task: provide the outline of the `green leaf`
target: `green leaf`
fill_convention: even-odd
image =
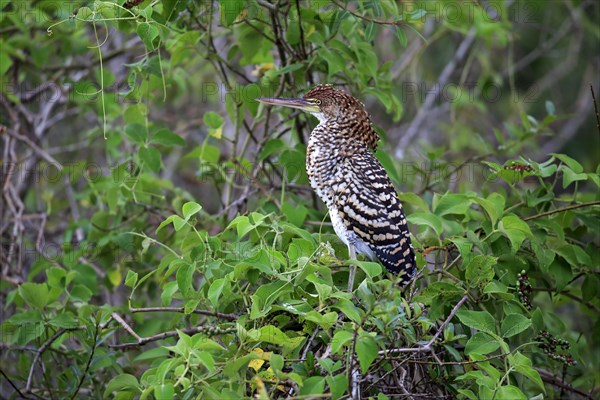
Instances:
[[[177,145],[178,146],[185,146],[186,144],[185,140],[180,136],[173,132],[168,129],[161,129],[154,134],[151,141],[154,143],[169,146]]]
[[[563,166],[561,166],[560,170],[562,171],[563,175],[563,189],[567,188],[570,184],[576,181],[583,181],[587,180],[588,176],[588,174],[584,173],[576,173],[571,169],[567,167]]]
[[[18,289],[19,294],[28,305],[39,309],[43,309],[48,303],[50,299],[49,293],[50,294],[48,286],[46,283],[35,283],[27,282],[20,285]]]
[[[555,258],[548,268],[549,275],[554,278],[557,291],[563,290],[569,283],[573,277],[573,272],[571,266],[560,258]]]
[[[51,319],[50,318],[49,324],[56,327],[60,328],[71,329],[75,328],[79,325],[78,321],[72,313],[68,311],[57,315]]]
[[[531,320],[523,315],[514,313],[506,315],[502,322],[501,329],[501,335],[506,338],[514,336],[522,332],[531,326]]]
[[[205,124],[208,126],[210,135],[218,139],[220,139],[222,135],[222,128],[224,124],[223,118],[217,113],[212,111],[208,111],[210,112],[205,113],[203,119]]]
[[[93,294],[91,290],[86,286],[81,284],[78,284],[73,287],[70,291],[70,296],[72,300],[76,301],[80,301],[86,303],[90,300]]]
[[[153,172],[157,174],[160,170],[161,164],[161,154],[157,148],[151,147],[141,147],[138,152],[141,160],[147,165],[148,165]]]
[[[67,283],[67,275],[65,270],[57,267],[53,267],[46,270],[47,282],[50,288],[56,288],[63,289]]]
[[[495,274],[493,267],[497,262],[497,258],[484,255],[477,255],[467,263],[465,277],[470,287],[483,287],[492,280]]]
[[[281,68],[277,68],[274,72],[274,75],[277,76],[296,71],[301,69],[305,66],[304,65],[303,63],[293,63]]]
[[[568,156],[564,154],[551,153],[549,154],[557,158],[569,167],[574,173],[578,174],[584,172],[584,170],[582,166],[579,162]]]
[[[468,340],[465,349],[465,354],[468,355],[474,353],[484,355],[488,354],[497,350],[501,346],[494,337],[487,334],[483,332],[477,332]]]
[[[214,281],[211,285],[208,291],[207,296],[213,307],[218,308],[218,301],[224,287],[227,282],[225,278],[219,278]]]
[[[556,112],[555,107],[553,102],[549,100],[546,100],[545,105],[546,110],[549,116],[550,115],[556,115]]]
[[[154,50],[155,48],[153,41],[159,34],[158,30],[155,26],[150,24],[146,22],[141,22],[138,26],[136,30],[137,33],[140,37],[148,50]]]
[[[283,351],[284,355],[289,353],[298,347],[305,340],[305,336],[298,336],[290,337],[283,332],[278,328],[272,325],[267,325],[258,329],[258,336],[256,341],[275,344],[281,346]],[[257,330],[254,329],[247,332],[250,337],[257,334]]]
[[[342,373],[334,376],[327,376],[326,379],[328,385],[331,392],[331,399],[339,399],[344,393],[348,387],[348,379],[346,375]]]
[[[236,225],[237,235],[239,239],[243,238],[244,236],[255,228],[255,225],[250,223],[249,218],[246,216],[241,216],[234,219],[237,223]]]
[[[497,400],[527,400],[527,396],[518,388],[514,386],[510,385],[506,385],[500,387],[496,392],[494,398]]]
[[[332,51],[322,51],[317,54],[328,63],[328,74],[330,77],[334,75],[339,72],[344,71],[347,63],[345,62],[343,58],[338,52]]]
[[[419,8],[409,13],[409,17],[408,20],[410,21],[414,21],[421,20],[427,13],[427,11]]]
[[[290,222],[296,226],[301,227],[303,224],[308,212],[307,208],[304,205],[300,204],[294,206],[288,202],[284,202],[281,207],[282,211]]]
[[[126,286],[132,288],[136,285],[138,278],[138,273],[135,272],[131,270],[129,270],[126,276],[125,283]]]
[[[304,315],[305,320],[315,322],[325,330],[329,330],[338,320],[338,313],[334,312],[329,312],[323,315],[314,310],[309,312]]]
[[[429,213],[429,208],[428,204],[422,197],[410,192],[406,192],[404,193],[400,193],[398,196],[400,200],[405,207],[409,205],[413,206],[416,210],[419,210],[424,212]]]
[[[166,226],[172,223],[174,224],[174,219],[176,216],[174,215],[168,216],[165,220],[160,223],[155,232],[156,234]]]
[[[498,193],[492,193],[485,199],[475,197],[471,198],[482,207],[486,212],[492,223],[492,226],[495,226],[496,222],[502,215],[504,210],[505,204],[505,197]]]
[[[80,7],[77,12],[76,18],[82,20],[88,20],[89,17],[94,15],[93,11],[88,7]]]
[[[196,354],[201,363],[206,367],[209,372],[212,372],[214,369],[214,359],[210,353],[206,351],[203,351]]]
[[[260,152],[258,156],[258,160],[261,161],[273,154],[282,151],[286,146],[282,139],[269,139],[265,144]]]
[[[484,289],[483,293],[507,293],[508,291],[508,287],[502,283],[497,281],[493,281],[488,283]]]
[[[295,46],[299,44],[300,40],[300,26],[299,28],[300,21],[297,14],[293,13],[290,17],[291,17],[290,21],[287,25],[287,30],[286,28],[285,36],[287,41],[291,46]]]
[[[115,377],[109,381],[104,392],[104,397],[106,398],[110,397],[108,395],[116,391],[121,392],[129,392],[140,393],[141,389],[136,377],[132,375],[128,374],[120,374]]]
[[[171,303],[173,295],[177,292],[178,288],[178,285],[176,281],[171,281],[166,284],[163,288],[161,295],[161,301],[163,306],[167,306]]]
[[[246,365],[252,360],[261,358],[255,353],[251,353],[236,359],[232,360],[231,359],[223,369],[224,374],[230,378],[235,378],[237,373],[239,369]]]
[[[187,264],[187,263],[180,266],[176,274],[176,278],[179,290],[185,298],[186,298],[192,289],[192,279],[194,272],[195,268],[194,264]]]
[[[361,317],[360,310],[351,302],[345,299],[341,299],[331,308],[337,308],[351,320],[357,323],[361,323]]]
[[[325,378],[320,376],[313,376],[304,380],[302,387],[300,391],[300,396],[304,396],[311,397],[308,395],[321,395],[324,393],[325,383]]]
[[[467,326],[474,329],[493,334],[495,334],[495,319],[489,312],[485,311],[480,311],[464,310],[460,309],[456,314],[460,321]]]
[[[284,358],[280,355],[272,352],[270,361],[269,361],[272,368],[276,371],[281,371],[284,367]]]
[[[443,230],[443,223],[440,217],[434,214],[430,213],[420,212],[422,213],[413,213],[408,215],[407,218],[408,222],[415,225],[424,225],[429,227],[435,231],[437,235],[441,234]]]
[[[146,140],[148,135],[146,127],[137,123],[133,123],[135,124],[130,124],[126,126],[125,130],[125,134],[135,142],[139,144],[144,144]]]
[[[331,350],[333,354],[338,354],[342,347],[352,340],[353,337],[353,333],[346,331],[339,331],[335,333],[331,343]]]
[[[172,382],[166,382],[168,383],[159,384],[154,386],[154,394],[156,399],[165,400],[170,400],[174,398],[175,394],[174,386]]]
[[[182,207],[182,213],[186,221],[188,221],[190,217],[199,212],[202,208],[202,206],[195,202],[191,201],[190,202],[186,202]]]
[[[219,0],[219,8],[221,20],[224,26],[229,27],[233,23],[244,8],[244,2],[228,0]]]
[[[378,262],[363,261],[359,261],[351,260],[351,263],[358,265],[371,279],[374,277],[381,275],[382,271],[382,269],[381,264],[377,263]]]
[[[224,122],[222,118],[218,113],[212,111],[208,111],[210,112],[205,113],[203,117],[204,122],[209,128],[216,129],[220,127],[224,124]]]
[[[529,227],[525,222],[515,215],[511,214],[502,218],[499,224],[498,229],[510,240],[513,253],[514,253],[518,250],[525,239],[533,236]]]
[[[4,52],[0,52],[0,77],[5,75],[6,73],[11,67],[13,63],[10,57],[7,53],[3,51]],[[6,45],[5,43],[2,45]]]
[[[356,346],[356,353],[358,357],[362,373],[365,374],[368,369],[372,363],[378,356],[378,348],[376,343],[374,339],[369,335],[362,335],[357,339]]]
[[[529,379],[536,384],[539,389],[545,392],[545,387],[543,382],[538,372],[532,366],[532,361],[527,357],[517,351],[516,353],[508,355],[508,360],[510,365],[516,372],[521,374],[525,376]]]
[[[457,214],[462,215],[466,213],[471,203],[471,199],[467,196],[463,194],[456,194],[448,193],[439,198],[435,204],[434,211],[436,215],[441,216],[452,214]]]
[[[277,280],[268,284],[263,284],[260,288],[256,290],[255,294],[251,296],[252,302],[250,317],[252,319],[256,319],[265,316],[271,309],[272,304],[281,296],[285,295],[293,290],[292,286],[287,282],[281,280]]]
[[[201,146],[197,146],[184,157],[187,158],[196,158],[202,162],[200,168],[210,167],[219,162],[220,156],[220,150],[215,146],[205,143]]]

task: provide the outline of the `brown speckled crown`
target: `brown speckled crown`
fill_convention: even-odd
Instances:
[[[363,142],[374,151],[376,150],[379,137],[372,127],[369,114],[364,109],[364,104],[359,101],[345,92],[334,88],[330,85],[326,84],[322,84],[314,87],[304,95],[304,99],[315,99],[321,101],[320,107],[322,111],[329,120],[336,120],[339,125],[346,126],[352,125],[352,129],[348,131],[359,140]]]

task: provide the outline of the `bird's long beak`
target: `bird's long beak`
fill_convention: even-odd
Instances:
[[[312,113],[316,113],[320,112],[319,106],[318,106],[307,100],[302,98],[258,98],[255,100],[268,105],[282,106],[286,107],[295,108],[303,111]]]

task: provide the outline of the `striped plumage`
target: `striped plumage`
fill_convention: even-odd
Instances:
[[[379,137],[372,127],[369,116],[362,103],[347,94],[328,85],[318,85],[305,94],[302,99],[257,99],[265,103],[298,108],[316,115],[320,122],[311,133],[307,149],[306,166],[311,185],[326,205],[336,233],[349,248],[350,256],[354,256],[354,251],[365,254],[372,259],[378,259],[389,271],[400,275],[402,284],[410,282],[415,272],[415,257],[406,220],[396,192],[385,170],[374,155]]]

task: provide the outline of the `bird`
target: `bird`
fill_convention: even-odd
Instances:
[[[335,233],[348,248],[349,258],[356,259],[356,253],[365,255],[373,261],[378,260],[387,270],[400,277],[400,283],[403,287],[412,281],[416,270],[416,261],[406,218],[396,191],[385,169],[375,156],[379,138],[372,126],[370,116],[361,102],[345,92],[328,84],[319,84],[306,92],[302,98],[257,98],[256,100],[266,105],[289,107],[312,114],[320,121],[310,134],[307,146],[306,167],[311,187],[326,205]],[[352,291],[354,282],[355,267],[351,263],[347,290]]]

